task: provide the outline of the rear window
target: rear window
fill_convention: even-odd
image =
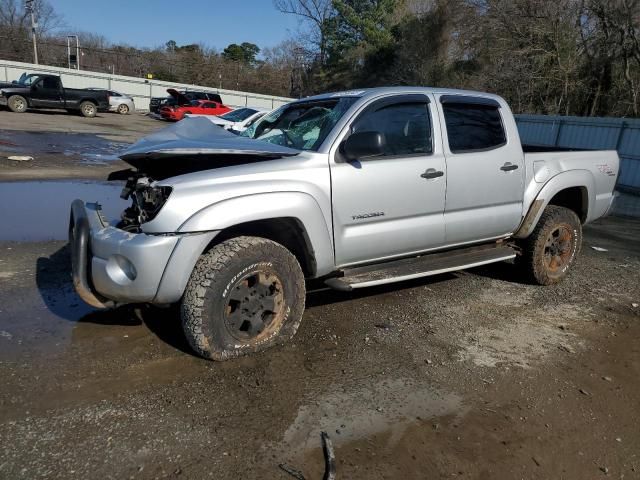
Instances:
[[[452,153],[461,153],[498,148],[506,143],[506,137],[499,109],[493,106],[478,104],[452,103],[442,104],[447,130],[449,148]]]

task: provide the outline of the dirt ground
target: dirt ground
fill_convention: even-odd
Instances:
[[[338,479],[355,479],[555,479],[640,478],[640,220],[610,216],[586,227],[583,250],[570,277],[559,286],[541,287],[524,283],[512,265],[506,263],[348,294],[329,290],[308,293],[306,312],[298,335],[289,344],[257,355],[219,364],[193,357],[186,344],[175,309],[137,308],[97,311],[83,304],[73,291],[69,277],[68,251],[64,241],[0,243],[0,478],[5,479],[291,479],[277,465],[284,463],[303,472],[307,480],[323,478],[324,461],[319,432],[327,431],[335,448]],[[139,128],[152,130],[159,123],[141,116]],[[0,112],[0,131],[9,131],[7,112]],[[124,122],[128,119],[115,116],[107,121]],[[63,119],[80,124],[85,118]]]

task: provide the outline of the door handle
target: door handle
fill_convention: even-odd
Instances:
[[[441,177],[444,175],[444,171],[438,171],[434,168],[430,168],[420,175],[423,178],[428,179],[432,179],[436,178]]]
[[[513,164],[509,162],[506,162],[502,167],[501,165],[500,170],[505,171],[510,171],[515,170],[519,168],[518,165]]]

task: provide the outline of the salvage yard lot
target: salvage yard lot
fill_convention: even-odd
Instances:
[[[640,245],[640,221],[611,216],[586,227],[584,246],[574,271],[564,283],[549,288],[526,284],[507,263],[347,294],[333,291],[310,292],[301,329],[291,343],[264,353],[224,363],[213,363],[194,357],[185,342],[175,309],[125,308],[98,313],[82,303],[70,284],[68,251],[64,241],[0,243],[0,444],[0,478],[16,479],[157,478],[291,478],[277,467],[282,462],[303,471],[307,479],[321,478],[324,466],[319,431],[327,431],[336,449],[338,478],[426,478],[509,479],[513,478],[640,478]],[[124,116],[103,114],[93,120],[67,114],[33,113],[19,115],[0,110],[0,157],[17,154],[34,156],[32,161],[16,162],[0,159],[0,180],[64,178],[104,179],[109,171],[124,167],[115,157],[121,147],[165,124],[141,115]]]
[[[166,123],[142,114],[119,115],[114,113],[99,113],[96,118],[87,118],[63,111],[49,110],[16,114],[0,107],[0,181],[69,178],[105,179],[110,171],[127,168],[125,163],[117,159],[117,152],[141,137],[168,125]],[[12,161],[6,158],[13,155],[34,157],[31,161]]]

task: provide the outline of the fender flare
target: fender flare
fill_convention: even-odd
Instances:
[[[321,276],[334,270],[334,264],[333,239],[326,219],[319,205],[314,197],[308,193],[297,191],[281,191],[267,193],[243,195],[224,200],[208,206],[200,210],[187,219],[178,229],[177,233],[188,233],[210,231],[218,231],[247,222],[280,218],[291,218],[299,222],[308,241],[309,253],[313,258],[317,267],[316,276]]]
[[[589,221],[589,215],[594,211],[595,195],[595,180],[592,173],[588,170],[581,169],[579,170],[572,170],[560,173],[547,181],[531,203],[528,211],[521,224],[514,234],[513,238],[526,238],[533,232],[544,210],[554,196],[561,191],[570,188],[580,187],[586,189],[587,195],[587,213],[585,223]]]

